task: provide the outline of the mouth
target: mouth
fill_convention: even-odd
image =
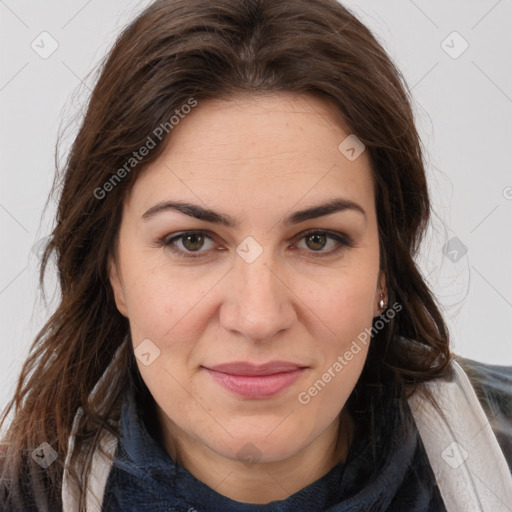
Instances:
[[[280,361],[276,361],[261,365],[255,365],[251,363],[243,362],[226,363],[209,367],[203,367],[212,377],[216,382],[229,391],[235,394],[249,398],[267,398],[276,395],[288,387],[300,377],[300,376],[308,367],[293,363]]]

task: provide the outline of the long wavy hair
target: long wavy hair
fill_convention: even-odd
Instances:
[[[20,374],[15,393],[3,415],[1,425],[13,409],[13,418],[2,441],[0,499],[5,510],[28,510],[36,502],[40,510],[60,510],[63,468],[73,421],[79,407],[83,409],[71,457],[72,464],[83,448],[88,447],[80,475],[71,465],[71,477],[85,490],[92,455],[102,428],[118,436],[120,401],[131,372],[137,372],[129,335],[129,321],[118,312],[109,280],[108,259],[114,253],[124,199],[141,171],[160,156],[173,132],[167,128],[150,152],[119,179],[119,170],[160,126],[169,126],[169,119],[193,98],[199,103],[209,99],[228,99],[241,93],[266,94],[282,91],[316,96],[328,102],[340,124],[365,144],[373,169],[382,271],[386,274],[389,304],[398,303],[403,309],[373,335],[363,372],[348,402],[354,410],[364,408],[371,418],[375,406],[366,390],[386,383],[389,374],[399,394],[410,396],[418,384],[447,374],[451,357],[447,329],[435,299],[414,261],[431,215],[421,142],[415,126],[410,92],[403,77],[374,35],[346,8],[334,0],[155,0],[125,28],[98,68],[98,76],[79,129],[63,165],[58,167],[52,194],[59,194],[56,221],[41,262],[40,281],[42,286],[50,258],[55,258],[61,294],[59,306],[37,335]],[[31,453],[45,441],[59,454],[57,460],[44,470],[32,459]],[[104,193],[106,183],[115,183]]]

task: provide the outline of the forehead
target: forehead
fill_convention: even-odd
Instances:
[[[364,203],[366,211],[373,209],[374,195],[371,163],[366,150],[355,160],[349,159],[339,148],[350,134],[336,119],[331,104],[314,96],[280,93],[263,96],[242,95],[230,100],[212,100],[201,102],[174,127],[165,149],[158,159],[147,167],[138,178],[130,195],[130,203],[138,210],[150,207],[153,203],[167,199],[184,199],[224,208],[234,205],[246,209],[267,207],[275,210],[277,205],[284,207],[299,202],[304,206],[341,195],[349,200]]]

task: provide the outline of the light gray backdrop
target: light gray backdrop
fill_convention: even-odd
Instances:
[[[512,241],[512,0],[378,0],[356,1],[344,1],[375,33],[400,68],[413,92],[418,125],[427,154],[429,179],[436,217],[421,256],[421,267],[443,307],[450,329],[454,351],[467,357],[495,364],[512,365]],[[150,2],[146,1],[52,0],[36,3],[26,0],[0,0],[1,35],[0,103],[1,107],[0,184],[0,319],[1,323],[0,408],[5,406],[30,345],[53,306],[41,303],[37,282],[38,242],[49,233],[55,206],[51,202],[45,217],[41,217],[54,172],[54,150],[60,123],[68,124],[85,103],[95,75],[88,75],[110,47],[122,27]],[[49,279],[50,299],[56,280]],[[69,148],[69,137],[62,148]]]

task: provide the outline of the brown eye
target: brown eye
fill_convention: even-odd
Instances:
[[[342,249],[354,247],[353,239],[345,234],[321,230],[317,230],[303,233],[299,240],[298,248],[302,249],[312,257],[320,257],[333,255]],[[304,247],[299,247],[299,245],[304,240]]]
[[[178,256],[191,258],[196,257],[205,256],[209,249],[212,249],[215,245],[214,241],[209,235],[202,231],[192,232],[183,232],[174,236],[160,239],[160,244],[172,251],[172,252]],[[205,242],[210,241],[210,247]]]
[[[190,251],[197,251],[203,246],[204,242],[204,237],[200,234],[195,233],[193,234],[186,235],[182,237],[182,243],[185,248]]]
[[[307,246],[311,249],[317,251],[315,250],[319,250],[323,249],[327,241],[327,236],[323,235],[316,234],[312,234],[305,237]],[[311,243],[307,242],[311,241]]]

